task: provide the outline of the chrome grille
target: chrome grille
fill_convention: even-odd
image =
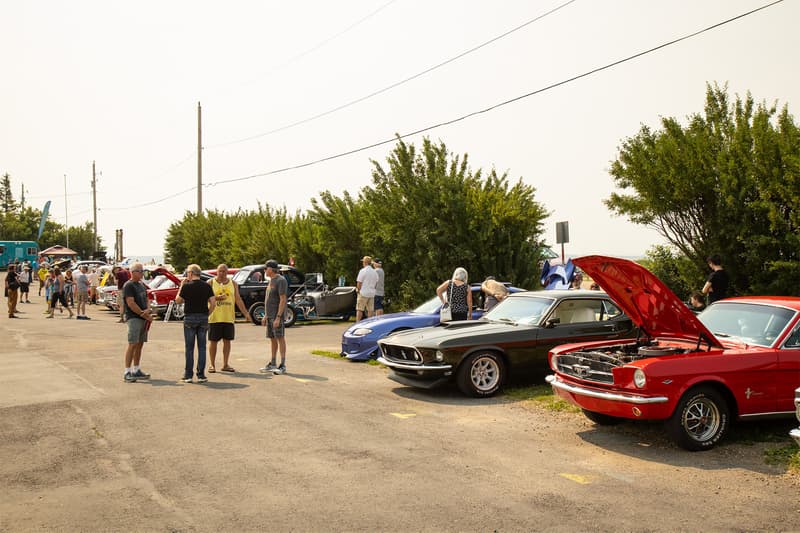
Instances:
[[[388,344],[380,343],[381,350],[384,358],[397,362],[417,364],[422,364],[423,360],[421,355],[414,347],[410,346]]]
[[[603,356],[603,354],[591,352],[573,352],[560,355],[556,358],[557,369],[560,373],[574,377],[581,380],[610,384],[613,384],[613,377],[612,370],[618,364],[608,361],[601,360],[598,355]]]

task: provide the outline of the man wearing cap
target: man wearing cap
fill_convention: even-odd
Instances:
[[[359,272],[357,278],[357,290],[358,294],[356,306],[357,315],[355,321],[361,321],[365,313],[368,318],[374,315],[374,299],[376,292],[376,288],[378,281],[378,274],[372,266],[372,259],[369,255],[362,258],[362,268]]]
[[[17,309],[16,309],[19,285],[18,276],[16,269],[16,265],[12,263],[8,265],[7,275],[5,281],[5,290],[8,301],[8,314],[9,318],[20,318],[16,316]]]
[[[32,279],[31,268],[29,264],[25,263],[23,266],[23,270],[19,273],[18,277],[20,286],[19,293],[19,303],[30,303],[29,296],[29,287]]]
[[[378,276],[378,280],[376,285],[374,301],[374,310],[375,316],[382,316],[384,311],[383,305],[383,301],[385,293],[384,283],[385,279],[385,274],[382,268],[382,260],[378,258],[374,258],[372,261],[372,265],[375,271]]]
[[[265,313],[261,323],[267,327],[266,337],[270,339],[271,347],[271,360],[265,367],[258,369],[262,373],[284,374],[286,370],[285,360],[286,352],[284,317],[287,303],[288,283],[279,271],[279,264],[274,260],[268,260],[265,265],[265,272],[269,282],[266,292],[265,301]],[[277,351],[280,350],[281,360],[280,365],[276,366]]]

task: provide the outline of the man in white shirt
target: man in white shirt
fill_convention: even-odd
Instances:
[[[374,315],[374,299],[376,292],[376,286],[378,282],[378,275],[372,267],[372,259],[369,255],[362,258],[363,267],[359,272],[357,278],[357,290],[358,294],[356,306],[357,315],[356,316],[356,321],[361,321],[365,311],[368,318]]]

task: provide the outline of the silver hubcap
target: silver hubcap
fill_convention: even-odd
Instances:
[[[683,426],[690,437],[699,442],[704,442],[709,440],[718,432],[721,421],[720,413],[715,403],[705,398],[699,398],[691,403],[686,410],[683,419]]]
[[[486,391],[495,387],[499,379],[499,368],[497,364],[493,359],[486,357],[476,359],[471,368],[471,379],[473,384],[477,390]]]

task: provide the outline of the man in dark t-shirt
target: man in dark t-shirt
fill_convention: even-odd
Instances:
[[[187,276],[181,284],[175,303],[184,304],[185,367],[182,382],[191,384],[193,377],[194,355],[194,347],[196,342],[198,355],[196,371],[198,384],[207,382],[206,371],[206,333],[208,329],[208,318],[215,306],[215,296],[211,287],[200,278],[201,270],[199,265],[194,264],[187,266]]]
[[[271,372],[277,375],[284,374],[286,370],[286,349],[284,315],[287,303],[288,283],[284,277],[279,274],[280,267],[276,260],[268,260],[265,265],[265,273],[269,279],[269,283],[265,298],[265,313],[261,324],[267,327],[267,336],[270,340],[271,346],[271,359],[265,367],[258,369],[263,373]],[[281,357],[280,365],[276,366],[276,358],[279,350]]]
[[[143,372],[140,367],[141,352],[143,345],[147,340],[147,333],[152,322],[146,288],[142,282],[143,272],[143,267],[141,263],[134,263],[131,267],[131,279],[125,283],[121,292],[124,299],[125,314],[127,318],[128,340],[128,345],[125,356],[125,367],[124,382],[132,382],[149,379],[150,375]]]
[[[719,255],[715,254],[707,258],[708,265],[712,269],[701,292],[708,295],[709,304],[717,301],[726,298],[729,284],[729,278],[728,274],[723,268],[721,264],[721,259]]]

